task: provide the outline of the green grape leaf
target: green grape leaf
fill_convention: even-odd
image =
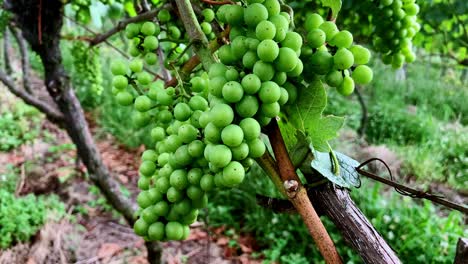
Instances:
[[[298,91],[297,101],[286,109],[288,116],[288,123],[304,134],[309,140],[317,151],[328,152],[330,149],[328,141],[336,137],[339,129],[343,126],[344,118],[335,116],[321,116],[327,104],[327,97],[325,89],[322,83],[318,78],[310,83],[308,87]]]
[[[334,163],[331,152],[320,152],[315,150],[311,148],[314,155],[314,158],[311,163],[311,167],[321,174],[323,176],[335,184],[344,187],[348,188],[353,186],[357,188],[360,184],[359,175],[355,168],[360,164],[360,163],[346,155],[339,152],[334,152],[339,165],[339,173],[337,174],[333,173],[336,171]]]
[[[322,0],[322,5],[326,7],[330,7],[332,11],[332,17],[334,20],[337,16],[340,10],[342,5],[342,1],[340,0]]]

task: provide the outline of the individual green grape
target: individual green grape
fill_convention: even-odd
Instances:
[[[225,45],[220,47],[218,51],[218,56],[220,60],[223,64],[231,65],[234,61],[235,63],[236,58],[234,54],[231,49],[231,46],[229,45]]]
[[[145,236],[147,235],[149,226],[148,225],[144,220],[140,218],[136,222],[135,220],[134,227],[135,234],[136,234],[140,236]]]
[[[155,183],[155,188],[160,192],[164,194],[167,193],[167,192],[170,187],[170,185],[168,177],[162,177],[158,179],[157,179]]]
[[[326,41],[330,41],[339,31],[335,23],[330,21],[324,21],[319,27],[319,29],[323,30],[325,32],[326,36]]]
[[[210,158],[209,162],[215,166],[215,167],[219,168],[223,168],[228,165],[232,158],[232,153],[230,149],[227,146],[223,145],[217,145],[212,148],[211,152],[213,153],[209,154]]]
[[[273,102],[275,103],[263,104],[261,106],[261,113],[265,116],[271,118],[275,117],[278,115],[279,115],[280,110],[280,106],[278,102]]]
[[[157,16],[159,22],[164,23],[170,21],[171,17],[170,13],[167,9],[163,9],[161,10],[160,10]]]
[[[350,48],[353,42],[353,38],[352,34],[348,31],[347,30],[343,30],[334,35],[334,37],[330,40],[330,44],[339,48]]]
[[[200,26],[201,28],[204,33],[204,34],[208,34],[212,32],[212,27],[210,23],[206,22],[202,22],[201,24],[200,22]]]
[[[140,177],[140,178],[137,183],[138,188],[142,190],[148,190],[150,186],[151,180],[151,178],[147,177]]]
[[[157,160],[158,156],[158,155],[154,150],[150,149],[146,150],[142,153],[142,160],[146,161],[150,161],[155,162]]]
[[[165,236],[165,227],[163,223],[161,222],[155,222],[150,225],[147,231],[149,239],[155,241],[162,241]]]
[[[140,216],[146,223],[151,224],[157,221],[158,220],[158,216],[154,213],[154,206],[150,206],[150,207],[145,208],[142,212]]]
[[[352,78],[348,76],[346,76],[343,78],[343,82],[341,84],[337,89],[339,93],[345,96],[347,96],[353,93],[355,86],[354,82]]]
[[[241,84],[246,94],[256,94],[260,88],[261,86],[261,81],[259,77],[257,75],[253,74],[248,74],[242,78]]]
[[[203,175],[200,181],[200,187],[202,190],[207,192],[213,190],[214,188],[214,179],[213,175],[209,174],[204,174],[206,175]]]
[[[240,24],[243,22],[244,10],[241,6],[233,4],[226,8],[224,16],[227,23],[234,25]]]
[[[307,15],[305,23],[305,29],[309,32],[313,30],[314,29],[318,29],[320,25],[324,22],[323,18],[318,14],[314,13]]]
[[[253,51],[247,51],[244,55],[242,59],[242,63],[245,68],[249,69],[253,69],[253,68],[255,64],[259,59],[257,56],[257,53]]]
[[[253,69],[253,74],[257,75],[260,79],[262,81],[269,81],[274,77],[275,71],[275,70],[272,64],[266,62],[260,61],[258,61],[254,64]]]
[[[254,3],[249,5],[245,8],[245,9],[243,14],[245,23],[250,27],[255,27],[262,21],[267,20],[268,16],[268,9],[263,5],[258,3]],[[235,23],[229,23],[232,24],[237,24]]]
[[[180,38],[182,34],[180,30],[177,26],[169,26],[167,32],[169,36],[173,39],[178,39]]]
[[[338,69],[342,70],[349,69],[354,63],[354,59],[353,55],[349,50],[345,48],[342,48],[338,50],[333,57],[334,61],[334,66]]]
[[[258,158],[262,156],[265,152],[266,148],[265,144],[259,139],[257,138],[252,140],[247,142],[247,143],[249,147],[249,156],[253,158]]]
[[[184,124],[180,126],[178,130],[178,134],[180,137],[182,141],[182,142],[187,144],[193,141],[197,138],[198,134],[198,129],[196,129],[193,125],[189,124]]]
[[[184,235],[184,226],[182,225],[178,222],[168,222],[165,227],[165,231],[166,237],[170,240],[181,240]]]
[[[367,64],[369,61],[371,57],[371,54],[369,50],[364,47],[360,45],[354,45],[349,49],[353,55],[355,64],[360,65]]]
[[[225,77],[227,81],[233,81],[238,80],[239,76],[239,72],[234,68],[231,68],[227,70],[225,74]]]
[[[156,25],[152,22],[148,22],[150,21],[143,23],[140,29],[140,32],[145,35],[148,36],[154,35],[156,31]]]
[[[243,57],[246,52],[248,51],[248,47],[246,44],[247,38],[244,36],[238,36],[234,38],[231,43],[231,51],[233,55],[236,59],[237,60]]]
[[[266,39],[266,40],[261,41],[257,49],[257,55],[262,61],[267,62],[272,62],[277,58],[279,53],[279,49],[278,44],[274,41],[270,39]]]
[[[144,58],[145,62],[149,65],[155,65],[157,63],[158,59],[157,55],[154,53],[149,53],[145,54]]]
[[[318,29],[313,29],[308,32],[307,37],[307,44],[312,48],[317,48],[321,46],[325,43],[326,37],[325,32],[320,29],[316,28]]]
[[[234,187],[242,182],[245,176],[245,170],[241,163],[240,163],[236,161],[231,161],[223,170],[223,182],[226,186],[230,187]]]
[[[113,75],[126,75],[128,70],[126,63],[122,60],[113,60],[111,63],[110,68],[111,66],[111,71]]]
[[[134,60],[130,61],[129,66],[130,70],[135,73],[141,72],[143,69],[143,61],[140,59],[132,59]]]
[[[192,84],[191,90],[194,92],[200,92],[204,91],[208,89],[208,81],[202,77],[196,76],[190,80],[191,86]]]
[[[302,46],[302,37],[298,33],[290,31],[291,32],[287,32],[285,37],[284,39],[281,43],[282,47],[286,47],[290,48],[296,52],[300,52],[300,50]]]
[[[275,37],[276,33],[276,28],[274,24],[271,22],[266,20],[261,22],[256,26],[256,35],[259,40],[264,40],[268,39],[271,40]]]
[[[147,85],[151,83],[152,79],[152,75],[149,73],[145,71],[144,71],[137,73],[137,80],[139,84],[143,85]]]
[[[233,159],[234,160],[240,161],[243,160],[248,157],[249,151],[249,149],[247,143],[243,142],[238,146],[234,147],[231,148]]]
[[[153,36],[147,36],[144,38],[143,47],[147,50],[152,51],[158,48],[159,44],[157,37]]]
[[[296,67],[298,58],[296,52],[292,49],[287,47],[283,47],[279,49],[279,51],[278,56],[274,63],[276,70],[277,70],[281,72],[289,72],[293,70]]]
[[[231,124],[234,119],[234,114],[233,109],[229,105],[221,103],[222,104],[217,104],[211,108],[211,119],[214,125],[218,127],[224,127],[230,124]]]
[[[230,81],[225,84],[224,85],[222,89],[222,95],[225,100],[230,103],[234,103],[240,101],[245,93],[241,84],[235,81]]]
[[[257,112],[260,106],[257,97],[249,95],[245,95],[236,105],[235,108],[238,115],[245,118],[248,117],[253,117]]]
[[[262,84],[258,94],[259,95],[259,99],[264,103],[273,103],[278,101],[281,95],[281,91],[279,86],[274,82],[270,81],[269,81],[262,83]]]
[[[368,66],[364,65],[359,65],[353,70],[352,74],[352,78],[356,84],[367,84],[371,82],[373,78],[373,73],[371,69]]]
[[[206,139],[210,142],[212,143],[216,143],[220,141],[221,137],[221,132],[219,128],[214,124],[210,122],[207,125],[205,128],[204,134]]]
[[[295,67],[292,71],[288,72],[287,71],[287,76],[292,77],[296,77],[300,76],[303,71],[303,64],[301,60],[297,60],[297,63]]]
[[[148,111],[151,107],[151,99],[145,95],[141,95],[143,96],[138,96],[135,100],[134,105],[136,110],[140,112],[144,112]]]
[[[123,89],[127,88],[128,84],[128,80],[127,77],[121,75],[117,75],[115,76],[114,76],[112,81],[113,87],[114,87],[119,90],[123,90]]]
[[[263,4],[266,7],[268,11],[269,17],[273,16],[274,15],[278,15],[280,12],[281,8],[280,4],[278,0],[265,0]]]
[[[213,21],[215,17],[215,14],[213,10],[208,8],[203,10],[202,9],[202,14],[204,18],[205,23],[206,22],[210,22],[209,23]]]
[[[174,203],[182,200],[184,196],[184,193],[171,186],[171,187],[167,190],[166,197],[169,202]]]
[[[135,37],[139,34],[140,30],[140,25],[136,23],[131,23],[126,26],[125,31],[126,37],[129,39],[131,39]]]
[[[174,108],[174,116],[177,120],[181,121],[185,121],[189,119],[192,112],[188,104],[184,103],[178,103]]]
[[[278,102],[281,106],[286,104],[288,102],[289,98],[289,94],[285,88],[282,87],[280,88],[281,90],[280,100],[279,98]]]
[[[258,138],[260,135],[261,130],[260,125],[256,119],[252,118],[244,118],[239,124],[244,133],[244,138],[249,141]]]
[[[189,183],[193,185],[198,185],[203,175],[203,173],[202,169],[198,168],[192,168],[187,174],[187,178]]]
[[[343,76],[341,72],[339,71],[330,71],[326,76],[325,78],[328,85],[332,87],[338,87],[343,81]]]
[[[244,136],[243,131],[239,126],[232,124],[227,126],[222,130],[221,135],[222,142],[226,145],[230,147],[234,147],[238,146],[242,143]]]

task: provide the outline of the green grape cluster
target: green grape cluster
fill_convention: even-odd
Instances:
[[[353,44],[353,35],[347,30],[339,30],[335,23],[330,21],[325,21],[319,14],[313,13],[307,15],[304,27],[306,31],[306,44],[302,50],[301,59],[308,62],[304,67],[304,78],[310,81],[318,76],[322,76],[327,84],[332,87],[336,87],[339,93],[345,95],[350,95],[354,90],[356,84],[367,84],[372,81],[373,75],[371,68],[366,65],[369,61],[371,57],[370,51],[366,48],[360,45]]]
[[[200,16],[199,21],[201,21],[200,26],[203,32],[207,37],[209,40],[216,38],[216,36],[213,30],[211,23],[214,21],[215,17],[215,12],[210,8],[205,8],[207,9],[203,9],[201,13],[201,18]]]
[[[73,80],[74,89],[76,90],[82,104],[86,106],[94,106],[99,103],[99,99],[103,91],[103,85],[102,87],[103,79],[101,69],[101,65],[99,57],[99,49],[90,49],[84,42],[78,41],[73,42],[73,43],[70,51],[73,59],[73,70],[75,78]]]
[[[417,0],[380,0],[377,7],[372,9],[373,23],[377,23],[381,24],[376,30],[375,34],[378,36],[373,39],[373,45],[377,50],[383,54],[382,61],[386,64],[391,64],[393,68],[400,68],[405,62],[412,63],[415,59],[415,55],[412,49],[412,40],[420,28],[416,15],[419,13],[419,6],[414,2]]]

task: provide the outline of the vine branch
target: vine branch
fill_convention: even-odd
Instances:
[[[283,187],[286,191],[288,197],[300,215],[307,227],[319,250],[327,263],[343,263],[332,240],[331,239],[312,204],[308,196],[307,191],[302,184],[290,159],[276,119],[272,119],[268,130],[268,136],[274,152],[280,177],[283,182]]]

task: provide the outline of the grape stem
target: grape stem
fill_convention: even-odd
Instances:
[[[230,4],[234,4],[234,2],[227,0],[228,1],[223,1],[207,0],[200,0],[204,3],[212,5],[221,5]]]
[[[273,119],[267,129],[269,138],[274,152],[280,177],[283,182],[283,187],[286,191],[288,197],[302,218],[321,253],[327,263],[343,263],[332,240],[331,239],[319,217],[312,205],[307,193],[307,191],[302,184],[290,159],[276,119]]]

